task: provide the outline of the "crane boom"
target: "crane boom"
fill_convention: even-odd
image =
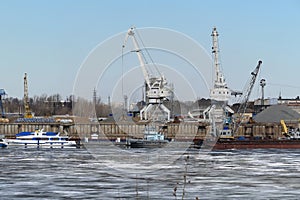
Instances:
[[[137,53],[138,59],[140,63],[142,70],[142,72],[144,76],[146,83],[150,89],[150,86],[151,88],[149,74],[145,66],[145,63],[143,57],[141,53],[141,50],[139,46],[135,36],[134,27],[131,27],[128,31],[124,41],[124,43],[122,47],[125,48],[125,46],[130,35],[132,38],[135,50],[133,50]]]
[[[251,78],[248,86],[245,92],[242,100],[237,112],[238,118],[237,117],[239,123],[237,127],[236,125],[235,131],[236,131],[240,124],[242,120],[242,118],[246,110],[248,103],[248,101],[252,91],[254,85],[262,62],[263,61],[259,60],[257,65],[253,72],[251,72]]]
[[[286,125],[284,120],[280,120],[281,125],[283,130],[282,132],[284,135],[288,135],[288,129]]]

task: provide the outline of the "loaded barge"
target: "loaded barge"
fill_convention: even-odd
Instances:
[[[300,149],[300,129],[288,129],[284,121],[285,120],[281,120],[281,125],[282,133],[275,135],[266,135],[266,133],[264,137],[258,135],[254,136],[253,132],[251,132],[252,136],[238,136],[234,137],[232,130],[228,129],[224,129],[219,133],[218,137],[211,137],[207,139],[194,139],[193,142],[196,148],[206,148],[218,150],[231,149],[255,149],[259,148],[264,149],[274,148],[279,149]],[[248,128],[251,128],[253,131],[253,125],[248,125]]]
[[[219,141],[215,144],[213,149],[253,149],[262,148],[266,149],[270,148],[285,149],[300,149],[300,140],[246,140],[244,141]]]
[[[197,148],[211,149],[216,150],[237,149],[268,149],[272,148],[277,149],[300,149],[300,140],[290,140],[286,139],[278,140],[258,139],[259,140],[252,139],[250,140],[227,140],[229,141],[221,140],[216,141],[212,140],[208,140],[204,141],[198,140],[199,141],[194,141],[194,147]]]

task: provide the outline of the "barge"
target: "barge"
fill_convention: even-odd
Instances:
[[[211,149],[216,150],[237,149],[272,149],[270,148],[277,149],[300,149],[300,140],[296,139],[257,139],[237,140],[235,139],[231,140],[226,140],[218,139],[217,141],[213,140],[194,140],[194,147],[196,148]]]
[[[300,149],[300,140],[247,140],[243,141],[219,141],[214,145],[213,149],[220,149],[218,150],[227,149],[259,149],[257,148],[266,149],[274,148],[279,149]]]

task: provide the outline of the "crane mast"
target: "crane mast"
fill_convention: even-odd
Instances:
[[[24,118],[31,118],[33,117],[29,106],[28,90],[27,77],[27,73],[25,73],[24,80],[24,107],[25,109]]]
[[[213,88],[210,89],[210,93],[211,105],[203,111],[203,115],[205,120],[208,115],[208,118],[213,117],[212,116],[217,119],[214,121],[218,124],[224,122],[224,117],[227,120],[228,115],[234,113],[234,111],[228,106],[228,102],[230,98],[232,93],[230,89],[228,87],[222,72],[220,68],[219,55],[219,50],[218,37],[219,35],[217,31],[216,27],[214,27],[211,34],[212,38],[212,45],[213,63],[214,77],[214,81]]]
[[[219,52],[218,37],[219,35],[217,31],[216,27],[214,27],[211,35],[212,37],[213,44],[212,49],[214,64],[214,86],[212,90],[211,88],[210,96],[212,100],[225,102],[229,100],[231,95],[231,91],[230,90],[227,86],[227,84],[225,81],[225,79],[222,72],[220,68],[219,56]]]
[[[157,70],[160,76],[156,77],[150,77],[149,73],[146,68],[147,67],[151,67],[150,65],[146,63],[137,40],[135,36],[135,28],[131,27],[128,31],[125,38],[124,43],[122,47],[125,48],[127,42],[129,37],[131,37],[134,46],[134,50],[132,51],[136,52],[145,81],[146,105],[147,104],[140,112],[140,116],[141,120],[143,119],[147,120],[148,118],[148,114],[151,109],[154,105],[158,105],[158,106],[163,112],[167,113],[167,119],[170,120],[170,110],[166,107],[163,105],[163,101],[167,100],[169,98],[170,94],[170,90],[167,86],[167,82],[164,76]]]
[[[219,59],[219,52],[218,37],[219,35],[216,29],[216,27],[214,27],[211,35],[213,40],[213,43],[212,52],[214,55],[214,61],[215,73],[215,77],[214,86],[217,87],[226,87],[225,79],[224,78],[222,72],[221,74]]]

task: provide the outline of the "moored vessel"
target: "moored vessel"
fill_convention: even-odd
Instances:
[[[21,132],[17,134],[15,139],[2,139],[9,145],[16,145],[28,147],[35,147],[40,148],[38,147],[55,148],[73,147],[77,147],[76,141],[71,141],[68,136],[61,136],[59,132],[58,133],[54,132],[46,132],[42,129],[39,129],[32,132]]]
[[[199,148],[204,148],[216,150],[237,149],[300,149],[300,140],[288,139],[247,139],[241,140],[237,139],[231,140],[222,140],[218,139],[217,141],[211,140],[204,141],[206,140],[200,140],[194,141],[194,147]]]
[[[162,147],[168,143],[169,141],[165,139],[164,134],[159,131],[156,130],[154,126],[146,126],[143,133],[144,137],[141,139],[137,139],[131,138],[127,140],[127,146],[131,147],[132,148],[145,148],[158,147]]]
[[[2,140],[4,139],[0,139],[0,148],[3,148],[7,147],[8,144],[6,144],[8,143]]]

